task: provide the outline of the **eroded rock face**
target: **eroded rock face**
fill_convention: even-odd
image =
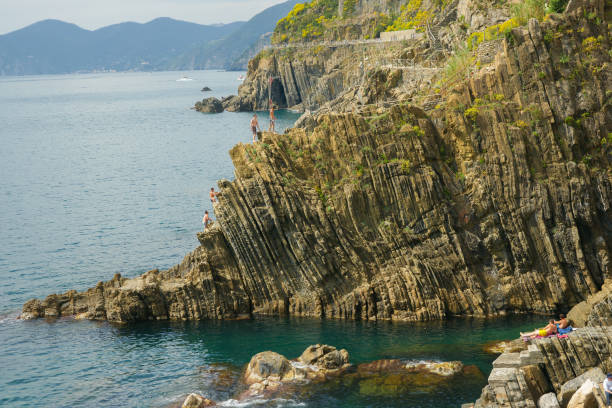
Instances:
[[[586,300],[573,307],[568,314],[568,318],[574,327],[595,326],[612,326],[612,279],[604,284],[601,291],[591,296]]]

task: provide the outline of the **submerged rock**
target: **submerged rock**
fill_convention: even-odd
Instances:
[[[483,349],[486,353],[495,354],[501,354],[507,352],[513,353],[522,351],[527,348],[526,343],[520,339],[511,340],[497,341],[490,342],[483,345]]]
[[[464,367],[462,363],[457,361],[449,362],[424,361],[410,362],[394,359],[387,359],[361,364],[357,367],[356,373],[349,373],[345,376],[358,384],[360,394],[370,396],[397,396],[409,392],[432,392],[455,375],[470,376],[481,374],[475,367]]]
[[[206,86],[202,88],[201,91],[202,92],[208,92],[212,91],[212,89]]]

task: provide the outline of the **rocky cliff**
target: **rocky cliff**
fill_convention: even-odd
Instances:
[[[585,301],[575,306],[568,314],[572,325],[579,328],[567,336],[533,340],[530,345],[525,344],[522,350],[505,351],[493,363],[493,369],[479,399],[473,404],[464,404],[465,407],[488,408],[505,406],[551,408],[568,407],[572,408],[605,407],[605,396],[599,386],[605,377],[604,373],[612,371],[612,328],[610,324],[612,316],[612,308],[610,302],[612,298],[612,281],[607,281],[602,290]]]
[[[351,104],[343,104],[342,111],[351,111],[361,104],[387,102],[378,96],[368,97],[365,87],[378,70],[387,68],[400,69],[398,74],[387,84],[397,92],[393,99],[408,99],[425,87],[432,85],[430,78],[440,69],[446,57],[471,35],[477,34],[491,25],[499,24],[509,19],[508,3],[490,3],[477,0],[444,1],[414,0],[403,2],[392,0],[377,0],[339,1],[337,12],[335,2],[330,0],[314,0],[305,8],[298,5],[301,12],[292,14],[278,23],[273,39],[278,44],[257,55],[249,64],[247,77],[237,96],[226,98],[225,105],[228,110],[237,111],[266,110],[270,99],[279,108],[290,108],[302,111],[315,111],[331,102],[335,112],[339,110],[335,102],[349,94]],[[408,28],[415,31],[418,38],[401,41],[379,41],[380,32],[387,30],[403,30]],[[328,15],[321,23],[316,14]],[[286,42],[278,41],[281,36],[289,38]],[[334,15],[329,18],[330,6]],[[316,35],[305,35],[314,30]]]
[[[604,279],[612,277],[611,263],[612,141],[609,36],[603,2],[574,2],[564,16],[553,15],[541,23],[534,19],[499,39],[499,50],[492,62],[475,68],[468,79],[447,85],[431,95],[439,101],[425,110],[418,105],[419,98],[385,107],[365,104],[352,112],[313,115],[306,125],[281,135],[264,133],[261,143],[236,146],[230,153],[235,166],[235,181],[220,181],[221,194],[215,208],[218,224],[198,236],[201,245],[179,265],[166,271],[151,271],[135,279],[118,276],[85,292],[72,292],[26,303],[22,318],[74,315],[87,318],[114,320],[234,318],[256,314],[282,314],[340,318],[414,320],[440,319],[453,315],[491,316],[513,312],[548,313],[575,305],[601,289]],[[372,91],[389,96],[385,81],[372,81]],[[403,74],[390,68],[384,78]]]
[[[481,396],[474,405],[470,404],[465,405],[476,408],[519,407],[568,407],[572,408],[605,407],[605,397],[595,386],[587,391],[592,395],[590,404],[584,405],[572,402],[574,394],[589,380],[599,385],[605,377],[604,373],[612,370],[612,327],[580,329],[565,339],[552,338],[537,340],[521,353],[503,353],[493,364],[493,369],[488,380],[488,385],[484,388]]]

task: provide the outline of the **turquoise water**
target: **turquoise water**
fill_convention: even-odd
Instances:
[[[74,288],[85,289],[118,273],[132,277],[152,268],[166,268],[180,262],[185,254],[197,246],[195,234],[200,228],[203,211],[211,208],[206,193],[221,178],[231,179],[234,171],[227,153],[233,144],[250,141],[249,113],[200,114],[188,108],[204,95],[198,90],[209,85],[215,97],[236,93],[238,73],[201,71],[187,73],[194,81],[176,82],[184,73],[147,73],[0,78],[0,317],[0,407],[167,407],[195,391],[222,402],[236,395],[239,372],[253,354],[270,348],[294,359],[311,343],[326,343],[346,348],[355,364],[382,358],[455,360],[477,365],[486,376],[493,357],[481,352],[481,345],[489,340],[515,337],[517,331],[534,327],[533,318],[512,318],[494,321],[457,320],[441,323],[413,324],[277,319],[232,322],[152,323],[117,326],[102,322],[87,322],[70,320],[21,322],[15,319],[23,301]],[[277,402],[280,406],[338,407],[444,407],[475,399],[486,380],[483,375],[455,379],[430,390],[414,389],[391,396],[368,396],[355,384],[331,384],[317,390],[289,396],[295,402]],[[298,115],[280,111],[277,129],[292,125]],[[268,401],[259,406],[274,406]]]

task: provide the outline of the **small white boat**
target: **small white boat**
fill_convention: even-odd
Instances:
[[[192,78],[185,76],[181,78],[176,80],[178,82],[193,81],[193,78]]]
[[[243,81],[245,80],[245,76],[244,75],[240,75],[237,79],[239,81]]]

